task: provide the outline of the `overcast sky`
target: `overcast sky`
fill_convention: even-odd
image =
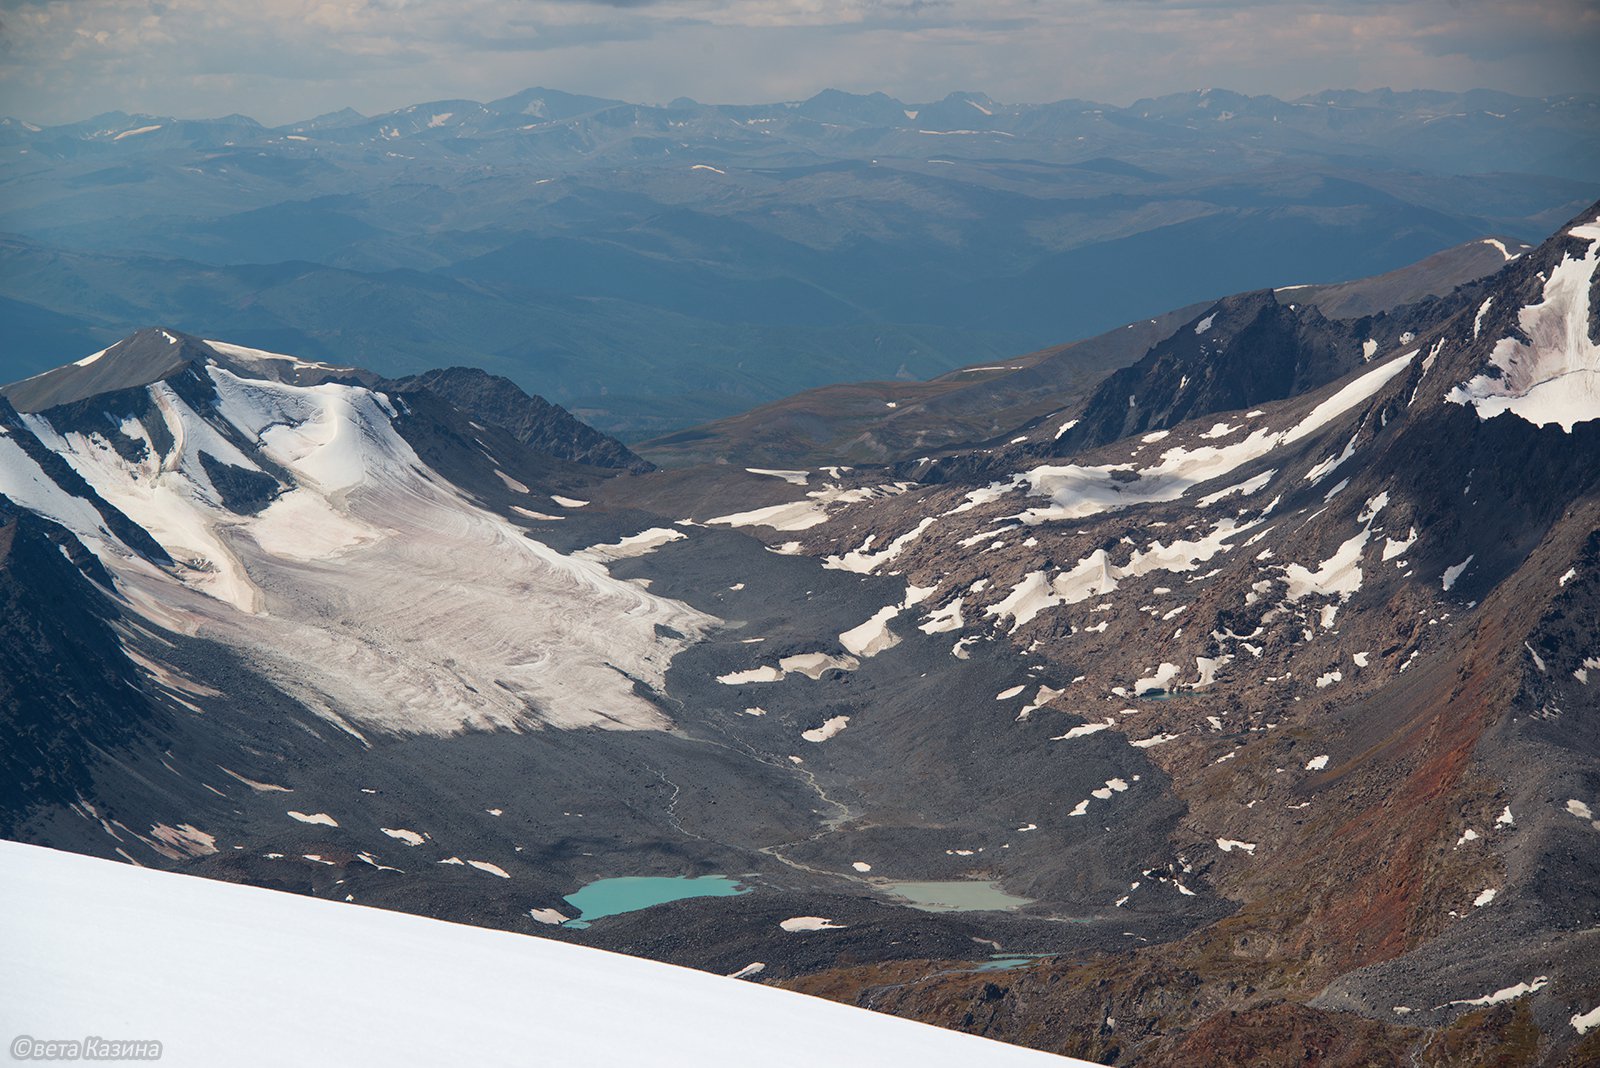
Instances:
[[[1007,103],[1080,97],[1122,104],[1143,96],[1210,86],[1289,97],[1325,88],[1495,88],[1533,95],[1600,91],[1600,0],[926,0],[0,0],[0,112],[40,122],[62,122],[112,110],[192,117],[241,112],[274,124],[351,106],[369,114],[437,98],[490,99],[535,85],[651,103],[687,95],[709,103],[800,99],[828,86],[854,91],[884,90],[909,102],[937,98],[955,89],[982,90]]]

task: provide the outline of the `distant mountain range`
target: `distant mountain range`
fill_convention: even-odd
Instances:
[[[1478,237],[1534,242],[1600,194],[1600,98],[1526,99],[1495,92],[1328,92],[1290,102],[1209,89],[1116,107],[1078,100],[1020,106],[965,92],[922,104],[828,90],[800,103],[642,105],[531,88],[495,102],[437,101],[369,117],[347,110],[270,129],[242,116],[200,120],[113,113],[57,127],[0,119],[0,334],[14,378],[49,368],[61,352],[97,350],[149,323],[307,357],[355,361],[395,378],[447,362],[498,373],[633,442],[834,382],[931,379],[956,367],[1012,356],[1232,293],[1295,282],[1328,283],[1380,274]]]

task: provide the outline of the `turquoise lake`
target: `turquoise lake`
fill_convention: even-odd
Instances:
[[[749,888],[741,885],[737,880],[723,876],[702,876],[698,877],[622,877],[600,879],[563,898],[578,911],[578,916],[563,925],[572,928],[587,928],[592,921],[609,916],[630,912],[673,901],[692,898],[733,896],[747,892]]]

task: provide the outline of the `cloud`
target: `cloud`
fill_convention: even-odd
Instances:
[[[1000,99],[1036,101],[1078,96],[1115,102],[1207,85],[1292,96],[1329,87],[1491,87],[1532,94],[1600,91],[1600,8],[1591,0],[796,0],[282,0],[0,0],[0,110],[43,121],[61,121],[111,109],[187,115],[241,111],[275,123],[349,105],[371,113],[429,98],[494,98],[534,83],[631,99],[765,100],[806,96],[824,87],[885,91],[909,100],[935,98],[954,88],[984,89]]]

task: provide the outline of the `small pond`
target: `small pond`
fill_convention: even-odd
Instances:
[[[726,876],[713,875],[696,877],[618,877],[600,879],[586,885],[564,899],[579,912],[577,917],[566,922],[565,926],[576,929],[587,928],[592,921],[605,917],[635,911],[668,902],[692,898],[733,896],[747,892],[749,888]]]

